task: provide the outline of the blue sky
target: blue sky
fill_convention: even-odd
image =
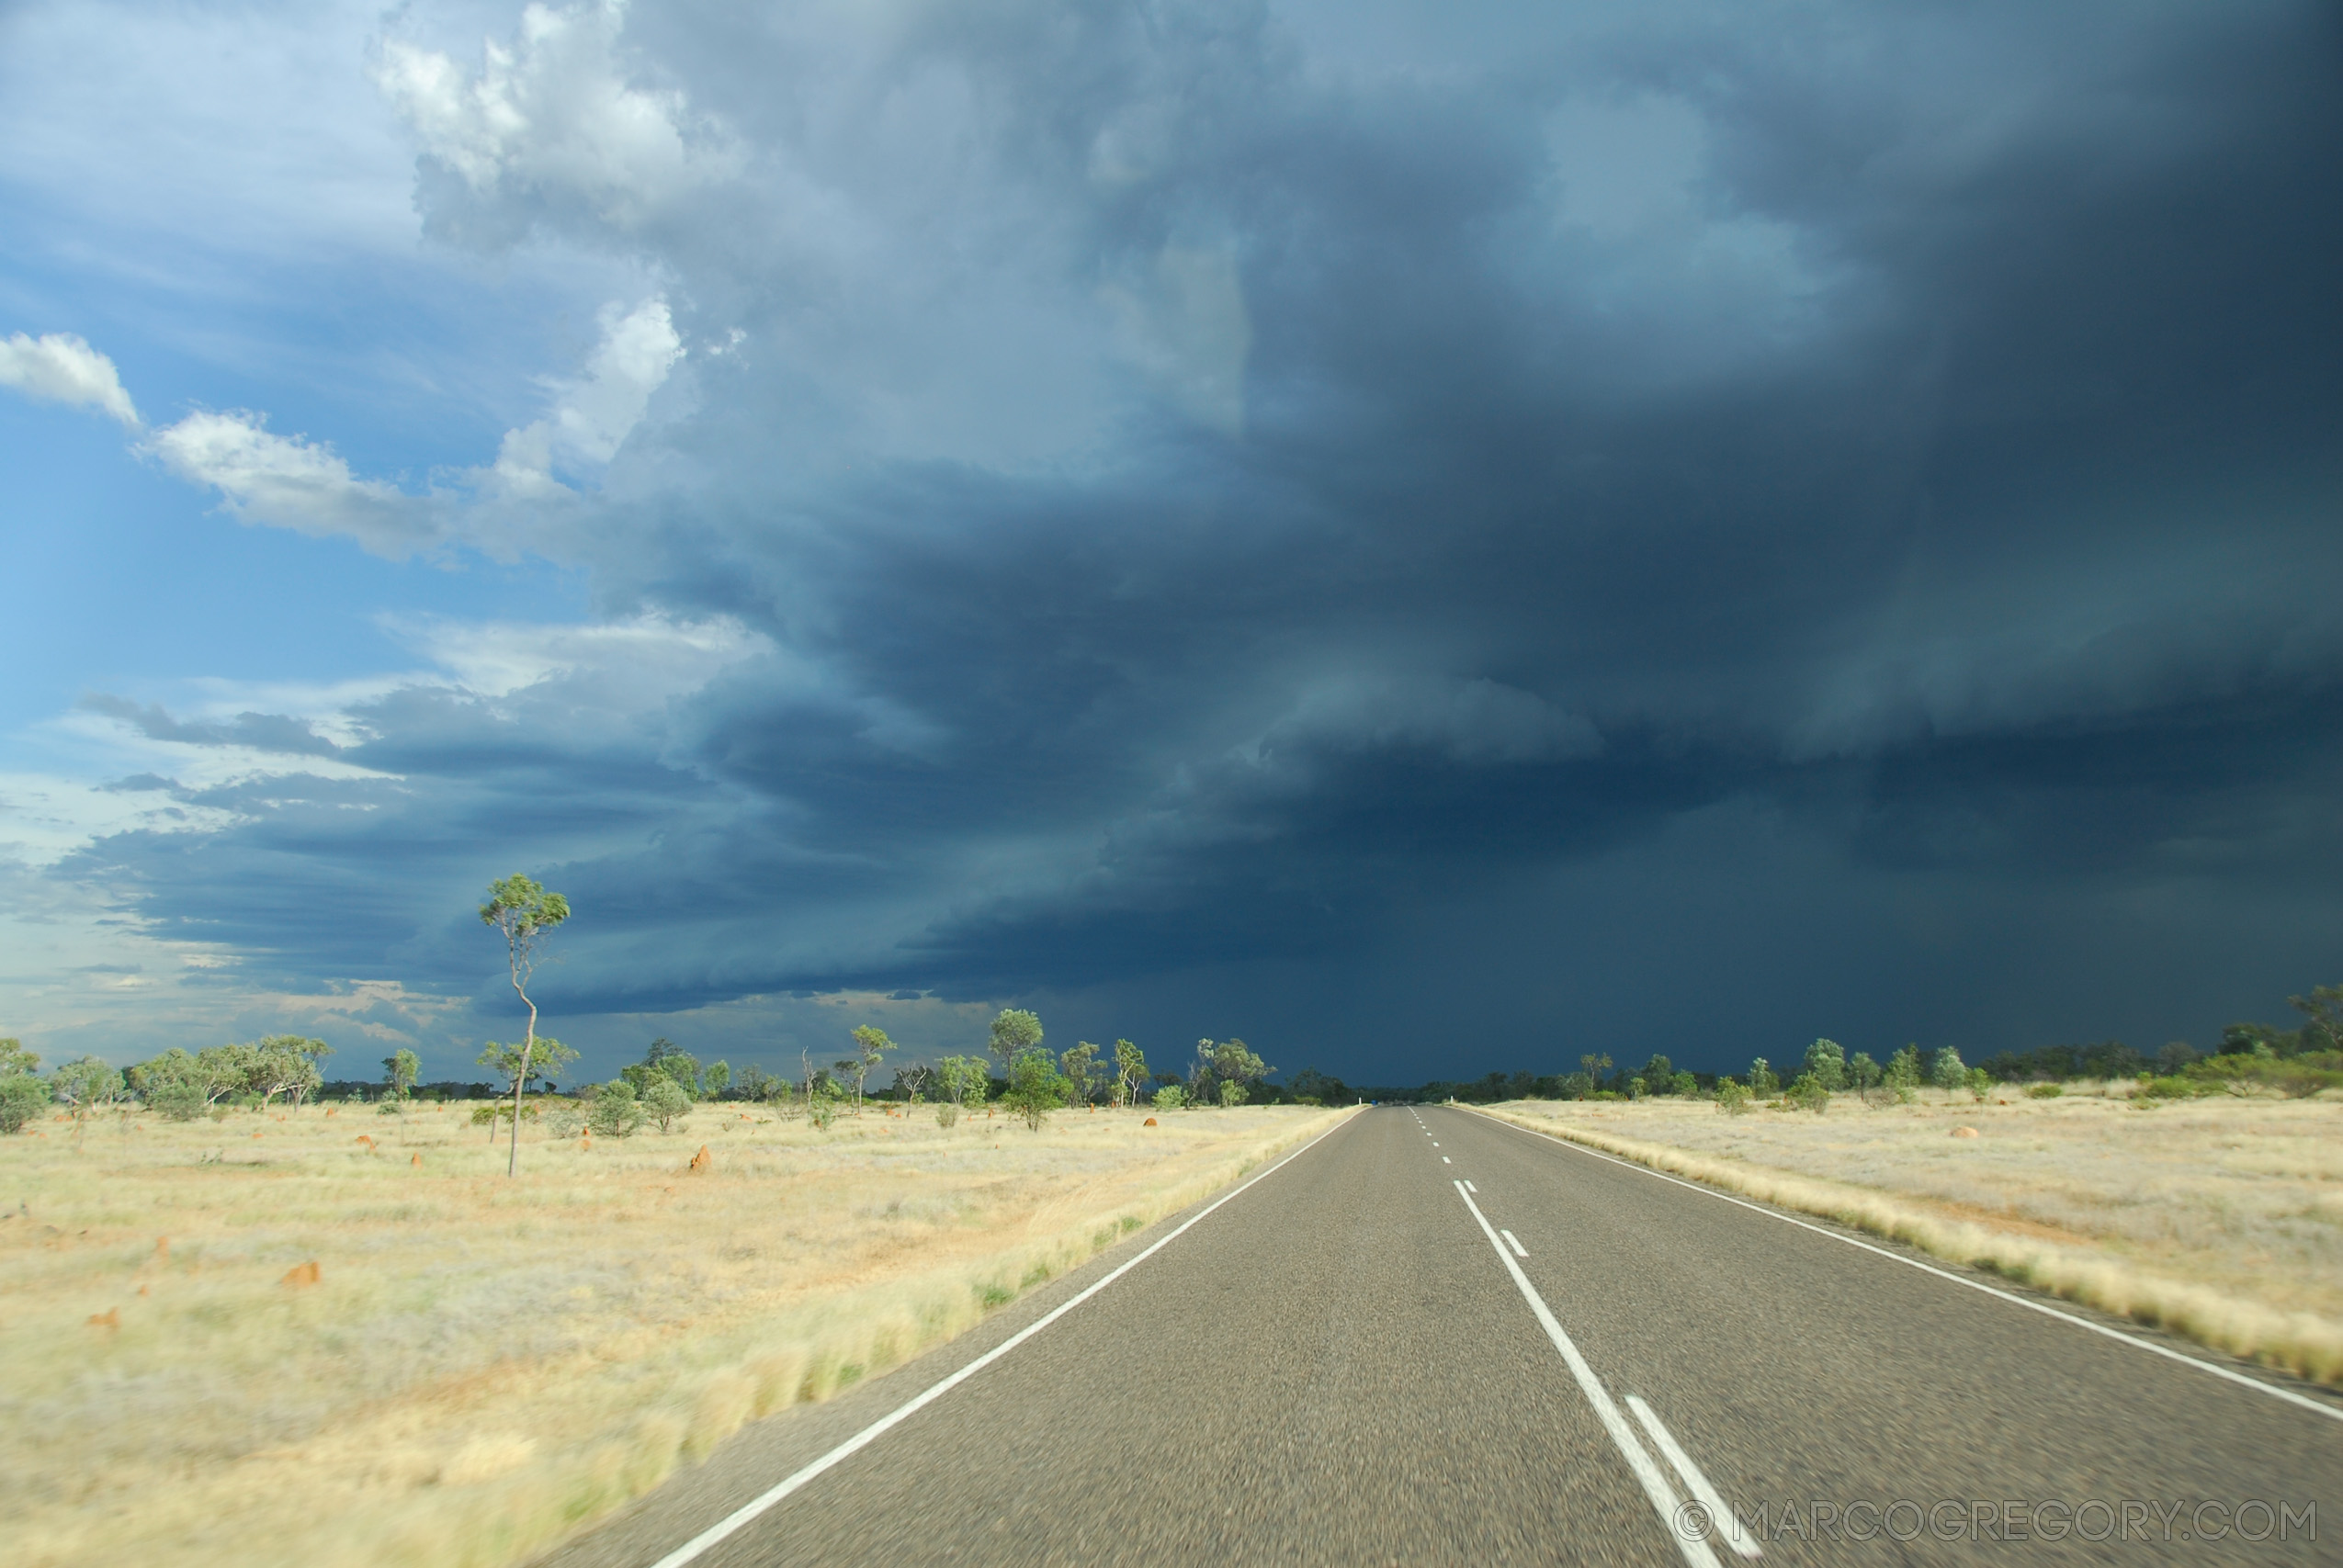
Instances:
[[[2343,301],[2334,288],[2343,130],[2333,14],[2316,6],[25,6],[0,16],[0,561],[12,586],[0,704],[0,1027],[50,1056],[148,1053],[291,1027],[329,1038],[357,1072],[402,1044],[451,1075],[515,1012],[472,905],[491,877],[527,870],[580,910],[540,987],[554,1028],[605,1073],[659,1032],[733,1061],[827,1059],[868,1018],[925,1054],[968,1045],[996,1006],[1036,1006],[1058,1043],[1128,1035],[1171,1057],[1205,1033],[1371,1081],[1568,1064],[1585,1049],[1726,1067],[1828,1032],[1853,1048],[2196,1039],[2341,975],[2337,761]]]

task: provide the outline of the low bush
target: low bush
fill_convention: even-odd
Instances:
[[[143,1097],[146,1110],[174,1122],[190,1122],[201,1116],[207,1108],[203,1092],[199,1085],[185,1082],[165,1082]]]
[[[682,1130],[687,1123],[686,1119],[692,1107],[691,1096],[674,1077],[664,1072],[649,1075],[647,1086],[639,1090],[640,1102],[646,1115],[657,1122],[662,1133]]]
[[[1784,1092],[1784,1100],[1790,1107],[1820,1114],[1827,1111],[1831,1096],[1815,1073],[1801,1073]]]
[[[639,1101],[634,1087],[620,1079],[603,1085],[595,1091],[587,1113],[587,1124],[594,1133],[608,1137],[625,1138],[639,1131],[647,1120],[647,1113]]]
[[[17,1134],[30,1121],[38,1118],[52,1100],[48,1082],[28,1073],[16,1073],[0,1078],[0,1134]]]
[[[2248,1053],[2232,1053],[2204,1058],[2187,1064],[2176,1077],[2203,1086],[2199,1093],[2256,1087],[2274,1090],[2290,1098],[2307,1098],[2326,1089],[2343,1088],[2343,1052],[2304,1052],[2291,1057],[2278,1057],[2265,1048]]]

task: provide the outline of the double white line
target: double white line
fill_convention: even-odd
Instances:
[[[1507,1247],[1500,1233],[1481,1212],[1462,1180],[1454,1183],[1460,1196],[1554,1345],[1692,1568],[1720,1568],[1704,1537],[1713,1531],[1723,1531],[1731,1550],[1748,1559],[1760,1555],[1757,1543],[1737,1529],[1730,1507],[1644,1400],[1631,1393],[1626,1402],[1683,1486],[1681,1494],[1669,1480]],[[1699,1529],[1693,1505],[1705,1513],[1707,1529]]]

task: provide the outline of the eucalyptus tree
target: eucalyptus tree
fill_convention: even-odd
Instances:
[[[1190,1075],[1186,1099],[1190,1105],[1217,1103],[1228,1106],[1244,1103],[1250,1096],[1251,1085],[1274,1071],[1239,1038],[1220,1042],[1205,1039],[1198,1041],[1196,1066]]]
[[[1803,1074],[1811,1075],[1824,1090],[1833,1092],[1840,1091],[1847,1087],[1847,1065],[1844,1050],[1838,1043],[1827,1038],[1817,1038],[1805,1050],[1802,1063]]]
[[[419,1077],[421,1066],[419,1058],[413,1051],[402,1047],[381,1060],[386,1074],[384,1080],[388,1096],[402,1112],[407,1100]]]
[[[1060,1055],[1059,1069],[1068,1085],[1069,1103],[1084,1106],[1091,1102],[1099,1085],[1104,1080],[1106,1074],[1098,1062],[1100,1047],[1089,1042],[1081,1043]]]
[[[1042,1026],[1036,1014],[1029,1010],[1003,1009],[990,1025],[989,1050],[1006,1066],[1021,1052],[1039,1045],[1044,1038]]]
[[[1131,1041],[1117,1038],[1114,1047],[1115,1069],[1115,1104],[1125,1107],[1136,1105],[1149,1076],[1143,1051]]]
[[[297,1106],[324,1082],[318,1060],[334,1053],[332,1047],[321,1040],[282,1033],[263,1038],[255,1043],[251,1087],[261,1095],[264,1110],[280,1094],[289,1095]]]
[[[74,1127],[76,1148],[80,1144],[88,1115],[121,1098],[125,1088],[122,1073],[95,1055],[85,1055],[60,1066],[51,1075],[51,1093],[57,1101],[66,1106]]]
[[[517,1149],[522,1092],[535,1065],[538,1008],[526,990],[549,934],[571,916],[567,898],[521,874],[491,883],[491,899],[479,908],[481,922],[497,930],[506,942],[511,985],[529,1012],[525,1042],[511,1049],[516,1053],[513,1066],[514,1118],[507,1178],[517,1174]]]
[[[851,1068],[855,1080],[855,1100],[858,1107],[864,1100],[866,1081],[869,1074],[878,1066],[886,1054],[896,1049],[897,1045],[883,1030],[874,1025],[858,1025],[849,1032],[856,1049]]]
[[[697,1058],[662,1036],[654,1039],[648,1049],[640,1071],[627,1073],[628,1080],[634,1083],[639,1092],[647,1092],[650,1081],[640,1074],[642,1070],[663,1073],[682,1088],[687,1096],[696,1098],[702,1088],[702,1069]]]
[[[1020,1051],[1011,1061],[1002,1103],[1036,1133],[1046,1124],[1049,1112],[1066,1105],[1070,1086],[1047,1050],[1035,1046]]]
[[[1885,1072],[1884,1081],[1899,1103],[1911,1103],[1921,1082],[1922,1074],[1919,1049],[1915,1043],[1908,1044],[1893,1054]]]
[[[962,1111],[983,1104],[990,1093],[989,1065],[983,1057],[969,1055],[955,1055],[944,1057],[936,1066],[936,1077],[945,1098],[937,1109],[938,1123],[945,1128],[954,1124]]]

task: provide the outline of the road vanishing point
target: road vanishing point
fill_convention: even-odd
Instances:
[[[949,1344],[823,1404],[758,1425],[548,1561],[549,1568],[753,1568],[782,1564],[1067,1563],[1612,1564],[2343,1562],[2343,1404],[2321,1390],[1958,1268],[1687,1183],[1456,1107],[1384,1106],[1363,1111],[1236,1188],[1115,1247]]]

